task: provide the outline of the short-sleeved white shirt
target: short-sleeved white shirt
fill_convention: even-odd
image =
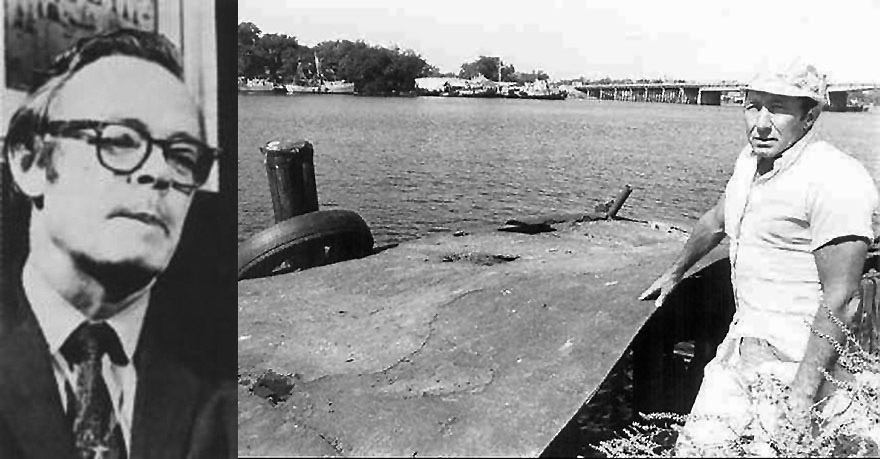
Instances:
[[[872,214],[878,205],[878,193],[871,177],[861,163],[826,142],[815,139],[813,133],[808,133],[774,162],[774,169],[760,177],[756,177],[757,159],[748,145],[740,153],[725,192],[725,231],[730,238],[731,273],[737,310],[727,337],[746,336],[764,338],[798,362],[803,357],[810,334],[807,324],[812,324],[819,307],[821,290],[813,251],[836,238],[846,236],[873,238]]]

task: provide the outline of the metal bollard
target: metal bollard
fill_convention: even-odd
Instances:
[[[318,211],[319,206],[318,202],[313,159],[313,147],[309,142],[301,140],[276,139],[268,142],[259,149],[263,153],[276,224],[289,219],[306,213]],[[317,266],[323,262],[325,255],[324,246],[309,246],[295,252],[281,268],[307,268]]]
[[[283,221],[295,216],[318,210],[318,202],[313,159],[313,147],[309,142],[300,140],[296,141],[282,139],[269,141],[260,149],[263,154],[276,223]]]

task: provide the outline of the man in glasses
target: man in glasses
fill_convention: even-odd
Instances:
[[[152,290],[177,249],[194,194],[206,181],[217,153],[206,144],[203,115],[182,81],[182,69],[174,46],[156,34],[123,30],[83,40],[55,60],[47,80],[31,94],[11,119],[3,151],[16,188],[29,202],[28,248],[6,288],[0,332],[0,457],[54,458],[197,457],[231,456],[236,452],[228,418],[231,395],[177,361],[151,329],[148,312],[155,308]]]

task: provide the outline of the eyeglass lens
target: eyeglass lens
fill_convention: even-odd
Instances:
[[[201,185],[207,178],[212,162],[212,158],[202,145],[195,141],[184,139],[160,140],[151,140],[135,129],[121,124],[109,124],[104,126],[96,141],[99,152],[99,158],[106,167],[120,173],[130,173],[140,168],[147,159],[150,150],[157,147],[161,148],[163,154],[173,174],[173,179],[179,183],[186,185]]]

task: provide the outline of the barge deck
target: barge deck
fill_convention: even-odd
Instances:
[[[687,236],[680,226],[624,219],[585,221],[558,219],[550,221],[553,230],[531,234],[491,230],[477,234],[445,233],[407,242],[364,258],[276,276],[239,282],[239,454],[298,456],[538,456],[592,396],[655,310],[653,301],[638,301],[637,297],[676,256]],[[726,244],[715,250],[690,272],[695,272],[726,256]]]

